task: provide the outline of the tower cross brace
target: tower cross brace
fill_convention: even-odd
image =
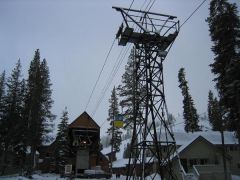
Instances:
[[[177,21],[175,16],[168,15],[132,9],[117,7],[112,7],[120,12],[124,20],[119,29],[116,35],[119,45],[124,46],[128,43],[134,43],[134,74],[135,78],[134,89],[133,125],[134,123],[130,155],[127,169],[127,179],[134,179],[138,178],[143,179],[150,175],[153,180],[158,175],[160,175],[162,179],[177,179],[176,175],[173,173],[171,158],[176,152],[176,146],[175,139],[171,130],[165,98],[163,72],[163,63],[179,31],[179,21]]]

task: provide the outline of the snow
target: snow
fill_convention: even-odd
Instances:
[[[240,180],[240,176],[234,175],[232,175],[232,180]]]
[[[118,159],[122,159],[123,157],[124,151],[127,147],[127,144],[130,144],[131,140],[132,139],[125,139],[127,140],[123,140],[120,146],[120,151],[116,153],[116,158]],[[103,153],[105,155],[111,152],[111,146],[109,146],[107,147],[102,149],[101,153],[102,151],[102,155]]]
[[[206,132],[201,131],[199,132],[190,133],[182,132],[175,132],[174,135],[176,142],[177,145],[182,145],[187,144],[190,142],[191,142],[200,136],[201,136],[211,143],[215,145],[219,145],[222,144],[221,140],[221,136],[220,132],[216,131],[204,131]],[[224,133],[225,144],[236,144],[238,143],[236,138],[234,134],[234,132],[230,132],[226,131]]]
[[[60,178],[60,175],[54,174],[34,174],[33,176],[32,174],[32,178],[28,178],[21,176],[17,175],[1,176],[0,175],[0,180],[31,180],[29,179],[38,180],[64,180],[67,178]]]
[[[61,177],[57,174],[35,174],[32,176],[32,180],[67,180],[67,178],[59,178]],[[31,179],[22,176],[14,175],[10,175],[8,176],[0,176],[0,180],[29,180]],[[114,173],[111,179],[112,180],[125,180],[126,178],[126,176],[121,175],[120,178],[116,178],[116,176]],[[240,176],[234,175],[232,175],[232,180],[240,180]],[[157,180],[161,180],[161,177],[157,174],[155,178],[153,179]],[[146,180],[151,180],[153,175],[149,175],[151,176],[146,177]],[[75,180],[79,180],[77,179],[79,178],[75,178]],[[84,180],[85,179],[78,179],[80,180]],[[96,179],[91,179],[94,180]]]
[[[180,152],[184,149],[196,139],[200,136],[201,136],[214,145],[220,145],[222,144],[221,140],[221,136],[220,132],[216,131],[212,131],[208,130],[210,131],[201,131],[192,133],[188,133],[181,131],[174,132],[174,137],[176,141],[176,144],[180,146],[180,147],[178,150],[178,152]],[[130,138],[123,141],[122,142],[120,146],[120,152],[117,152],[116,155],[117,160],[114,163],[113,161],[113,166],[116,167],[124,167],[126,163],[127,165],[128,163],[128,159],[123,159],[123,153],[127,146],[127,144],[130,144],[131,140],[131,138]],[[226,131],[224,133],[225,144],[231,145],[238,144],[238,141],[236,137],[235,136],[234,132],[230,132]],[[111,146],[108,147],[103,149],[102,152],[103,154],[107,154],[111,152]],[[163,132],[161,135],[161,139],[166,137],[165,136]]]
[[[129,159],[120,159],[115,161],[114,161],[112,166],[114,167],[112,168],[126,167],[127,163],[128,165]]]
[[[153,175],[151,175],[147,177],[146,176],[146,180],[152,180],[153,178],[154,177],[154,180],[161,180],[161,178],[159,174],[158,175],[157,173],[155,177],[154,176],[156,174],[151,174]]]

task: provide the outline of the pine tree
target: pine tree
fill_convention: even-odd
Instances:
[[[121,98],[120,102],[120,106],[122,107],[124,118],[125,116],[124,128],[127,129],[131,129],[133,128],[134,120],[134,105],[137,101],[139,103],[139,107],[142,107],[143,101],[141,105],[141,103],[139,100],[141,96],[143,93],[143,86],[141,89],[138,85],[136,81],[136,77],[135,58],[135,49],[133,48],[128,59],[127,65],[125,67],[125,71],[122,77],[121,85],[118,86],[118,91]],[[137,120],[142,118],[141,117],[137,117]]]
[[[215,98],[212,92],[213,91],[209,91],[208,100],[208,118],[210,123],[212,127],[212,130],[216,131],[220,131],[222,130],[221,128],[223,127],[222,122],[223,124],[222,117],[222,112],[220,111],[220,107],[219,102],[216,97]]]
[[[51,141],[52,137],[48,135],[51,131],[52,132],[54,124],[53,125],[53,121],[56,117],[56,116],[52,114],[51,110],[53,103],[53,101],[51,97],[52,93],[51,85],[52,85],[50,81],[49,68],[48,68],[46,59],[43,59],[43,60],[40,65],[41,82],[42,90],[41,103],[42,101],[42,110],[41,108],[42,114],[42,128],[41,128],[43,136],[41,140],[47,142]]]
[[[198,124],[199,122],[199,116],[198,116],[196,108],[194,107],[194,103],[189,91],[188,83],[185,77],[185,73],[184,68],[180,68],[178,75],[179,83],[180,83],[179,86],[182,92],[183,98],[183,115],[185,122],[185,131],[188,132],[200,131],[200,128]]]
[[[236,4],[232,4],[225,0],[212,0],[210,4],[210,14],[207,20],[209,28],[211,39],[213,43],[212,50],[215,56],[214,61],[211,65],[212,71],[217,77],[213,80],[216,82],[216,86],[219,93],[219,99],[224,119],[230,130],[236,130],[240,143],[240,78],[240,74],[239,70],[240,66],[240,19],[238,15],[237,8]]]
[[[62,113],[61,120],[61,121],[58,125],[57,137],[56,138],[55,142],[56,146],[55,151],[55,158],[57,173],[61,172],[64,170],[64,166],[67,164],[67,160],[70,152],[68,140],[68,120],[69,120],[68,116],[68,112],[66,106],[65,109]]]
[[[107,131],[108,134],[111,135],[112,135],[111,144],[113,148],[113,151],[119,152],[120,151],[121,137],[121,133],[122,133],[116,126],[115,128],[113,121],[114,123],[115,118],[119,113],[119,107],[118,100],[115,87],[114,87],[112,91],[111,98],[109,100],[110,105],[109,108],[108,112],[108,116],[107,120],[110,121],[110,126],[111,126]]]
[[[3,98],[5,94],[5,70],[0,76],[0,111],[1,113],[1,108],[3,105]],[[1,114],[0,116],[1,118]]]
[[[3,117],[3,113],[4,101],[3,101],[5,94],[5,70],[0,76],[0,129],[3,129],[2,125],[3,126],[2,122],[3,123],[2,119]],[[3,145],[2,143],[3,139],[3,135],[5,135],[0,133],[0,154],[2,154],[3,149]]]
[[[2,139],[1,138],[1,143],[3,147],[3,161],[2,174],[4,174],[5,169],[6,171],[7,166],[11,165],[7,163],[8,161],[8,153],[10,152],[15,153],[20,152],[25,153],[25,149],[20,149],[25,146],[24,145],[22,141],[22,131],[23,125],[22,127],[23,121],[22,115],[23,109],[23,98],[22,94],[24,90],[22,89],[23,87],[23,80],[21,80],[21,64],[19,59],[16,65],[16,66],[13,70],[11,76],[7,79],[6,86],[7,87],[6,91],[6,95],[3,100],[4,105],[2,113],[1,122],[1,127],[0,132]],[[11,166],[15,166],[14,164]]]
[[[31,163],[29,168],[30,172],[35,166],[35,154],[37,149],[44,141],[48,141],[49,139],[48,133],[52,130],[52,122],[55,117],[51,112],[51,107],[53,102],[51,96],[52,91],[50,88],[51,86],[49,74],[49,70],[45,60],[40,61],[40,54],[39,50],[36,50],[33,60],[31,61],[28,73],[28,78],[26,87],[25,106],[24,116],[27,121],[28,133],[27,135],[28,143],[31,148]]]
[[[123,110],[123,114],[126,119],[125,128],[131,128],[133,125],[133,113],[134,95],[134,84],[135,80],[134,69],[134,49],[132,49],[130,55],[128,59],[127,65],[125,67],[125,71],[123,75],[122,76],[122,84],[118,86],[118,89],[119,95],[122,99],[120,101],[120,106],[121,106]]]

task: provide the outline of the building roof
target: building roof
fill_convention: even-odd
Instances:
[[[80,116],[73,121],[68,127],[71,128],[80,128],[95,129],[100,129],[99,125],[93,120],[87,112],[83,112]]]
[[[191,142],[200,136],[201,136],[205,139],[211,143],[215,145],[221,145],[222,143],[221,139],[221,135],[219,131],[199,131],[197,132],[192,132],[194,133],[188,132],[190,133],[182,132],[174,132],[173,134],[177,145],[181,146],[189,143],[190,142]],[[231,145],[238,144],[238,141],[234,133],[235,132],[224,131],[224,136],[225,144]],[[168,139],[170,142],[171,138],[168,132],[167,136],[163,131],[160,138],[159,136],[157,137],[161,139],[161,141],[165,141]],[[150,136],[147,138],[151,138]]]
[[[175,132],[174,135],[176,142],[177,145],[184,145],[189,143],[190,142],[191,142],[200,136],[201,136],[205,139],[211,143],[215,145],[221,145],[222,143],[221,139],[221,135],[219,131],[211,131],[203,132],[205,131],[201,131],[197,132],[190,133],[182,132]],[[235,132],[224,131],[224,136],[225,144],[238,144],[238,141],[234,133]]]
[[[178,148],[178,152],[179,154],[181,153],[186,149],[190,147],[193,143],[199,140],[203,140],[211,145],[220,145],[222,144],[220,132],[216,131],[210,131],[206,132],[200,132],[188,133],[184,132],[180,133],[174,133],[174,135],[176,139],[176,144],[181,146]],[[224,131],[224,137],[225,141],[224,144],[227,145],[237,145],[237,139],[234,134],[234,132],[232,132]],[[176,154],[174,154],[171,158],[171,159],[176,157]],[[228,158],[230,157],[228,156],[227,156]]]

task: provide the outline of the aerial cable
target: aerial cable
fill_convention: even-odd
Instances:
[[[119,68],[121,65],[126,55],[129,50],[130,46],[129,45],[127,49],[125,49],[124,55],[119,59],[120,56],[122,54],[123,48],[122,48],[120,53],[117,59],[118,59],[120,60],[115,62],[114,68],[113,68],[111,73],[108,78],[109,79],[105,82],[107,82],[104,87],[102,91],[102,93],[100,97],[94,110],[93,111],[92,116],[94,116],[105,95],[106,92],[109,88],[113,80],[119,69]],[[155,1],[150,0],[145,9],[146,10],[147,10],[149,6],[149,10],[151,9],[156,0],[153,0]],[[141,5],[140,10],[142,10],[147,1],[148,0],[145,0],[143,4]],[[135,0],[133,0],[128,10],[129,11],[134,1]],[[102,127],[104,123],[105,124],[107,120],[105,120],[100,127]],[[117,67],[116,69],[115,67],[117,62],[118,62]],[[151,1],[152,3],[151,5]]]
[[[101,95],[94,110],[92,114],[92,116],[94,116],[96,112],[104,97],[111,84],[119,69],[122,63],[125,58],[126,55],[130,48],[130,46],[126,47],[128,48],[125,48],[125,52],[124,53],[119,60],[116,69],[115,67],[114,72],[113,74],[109,80],[105,85],[105,87],[104,87]]]
[[[108,53],[106,57],[103,65],[96,81],[92,90],[89,98],[85,107],[85,112],[89,104],[95,90],[97,85],[102,73],[104,68],[106,64],[111,51],[116,40],[116,39],[115,37],[109,51],[108,52]],[[131,8],[134,2],[134,0],[132,0],[131,4],[130,5],[129,9]]]
[[[117,66],[114,70],[114,72],[112,76],[110,78],[108,82],[103,89],[101,96],[99,99],[97,104],[93,112],[93,116],[94,115],[102,101],[105,95],[111,84],[113,80],[116,75],[116,74],[118,71],[120,66],[125,58],[126,55],[129,50],[130,45],[129,47],[128,45],[128,48],[125,48],[125,52],[124,53],[118,62]]]
[[[197,7],[190,15],[180,26],[180,28],[194,15],[200,8],[207,0],[203,0],[201,4],[198,6]]]
[[[116,70],[114,76],[111,80],[111,81],[106,90],[104,93],[104,94],[101,99],[98,103],[94,113],[95,114],[96,110],[97,112],[98,107],[101,103],[101,101],[102,101],[105,94],[107,90],[110,86],[110,85],[116,74],[118,70]],[[130,46],[127,46],[129,47],[125,49],[124,57],[123,55],[121,61],[119,64],[119,66],[120,66],[125,58],[126,55],[130,48]],[[107,121],[108,120],[105,120],[100,127],[102,127]]]
[[[103,65],[97,79],[91,92],[91,94],[85,107],[85,112],[89,104],[95,90],[97,85],[102,73],[105,66],[107,62],[109,56],[116,40],[115,37],[110,48],[108,52]]]
[[[106,82],[105,83],[105,84],[102,89],[101,94],[97,102],[97,105],[95,107],[92,114],[92,117],[94,113],[95,114],[97,108],[96,107],[98,107],[99,103],[101,100],[101,99],[105,93],[105,92],[107,89],[108,83],[109,85],[110,77],[113,76],[114,72],[114,70],[117,66],[118,61],[119,61],[121,56],[122,56],[123,51],[125,47],[122,47],[122,48],[117,58],[113,68],[110,74],[109,75],[109,76]]]
[[[154,0],[149,8],[147,12],[149,12],[152,7],[156,1],[157,0]],[[147,8],[146,7],[146,9],[147,9]]]

